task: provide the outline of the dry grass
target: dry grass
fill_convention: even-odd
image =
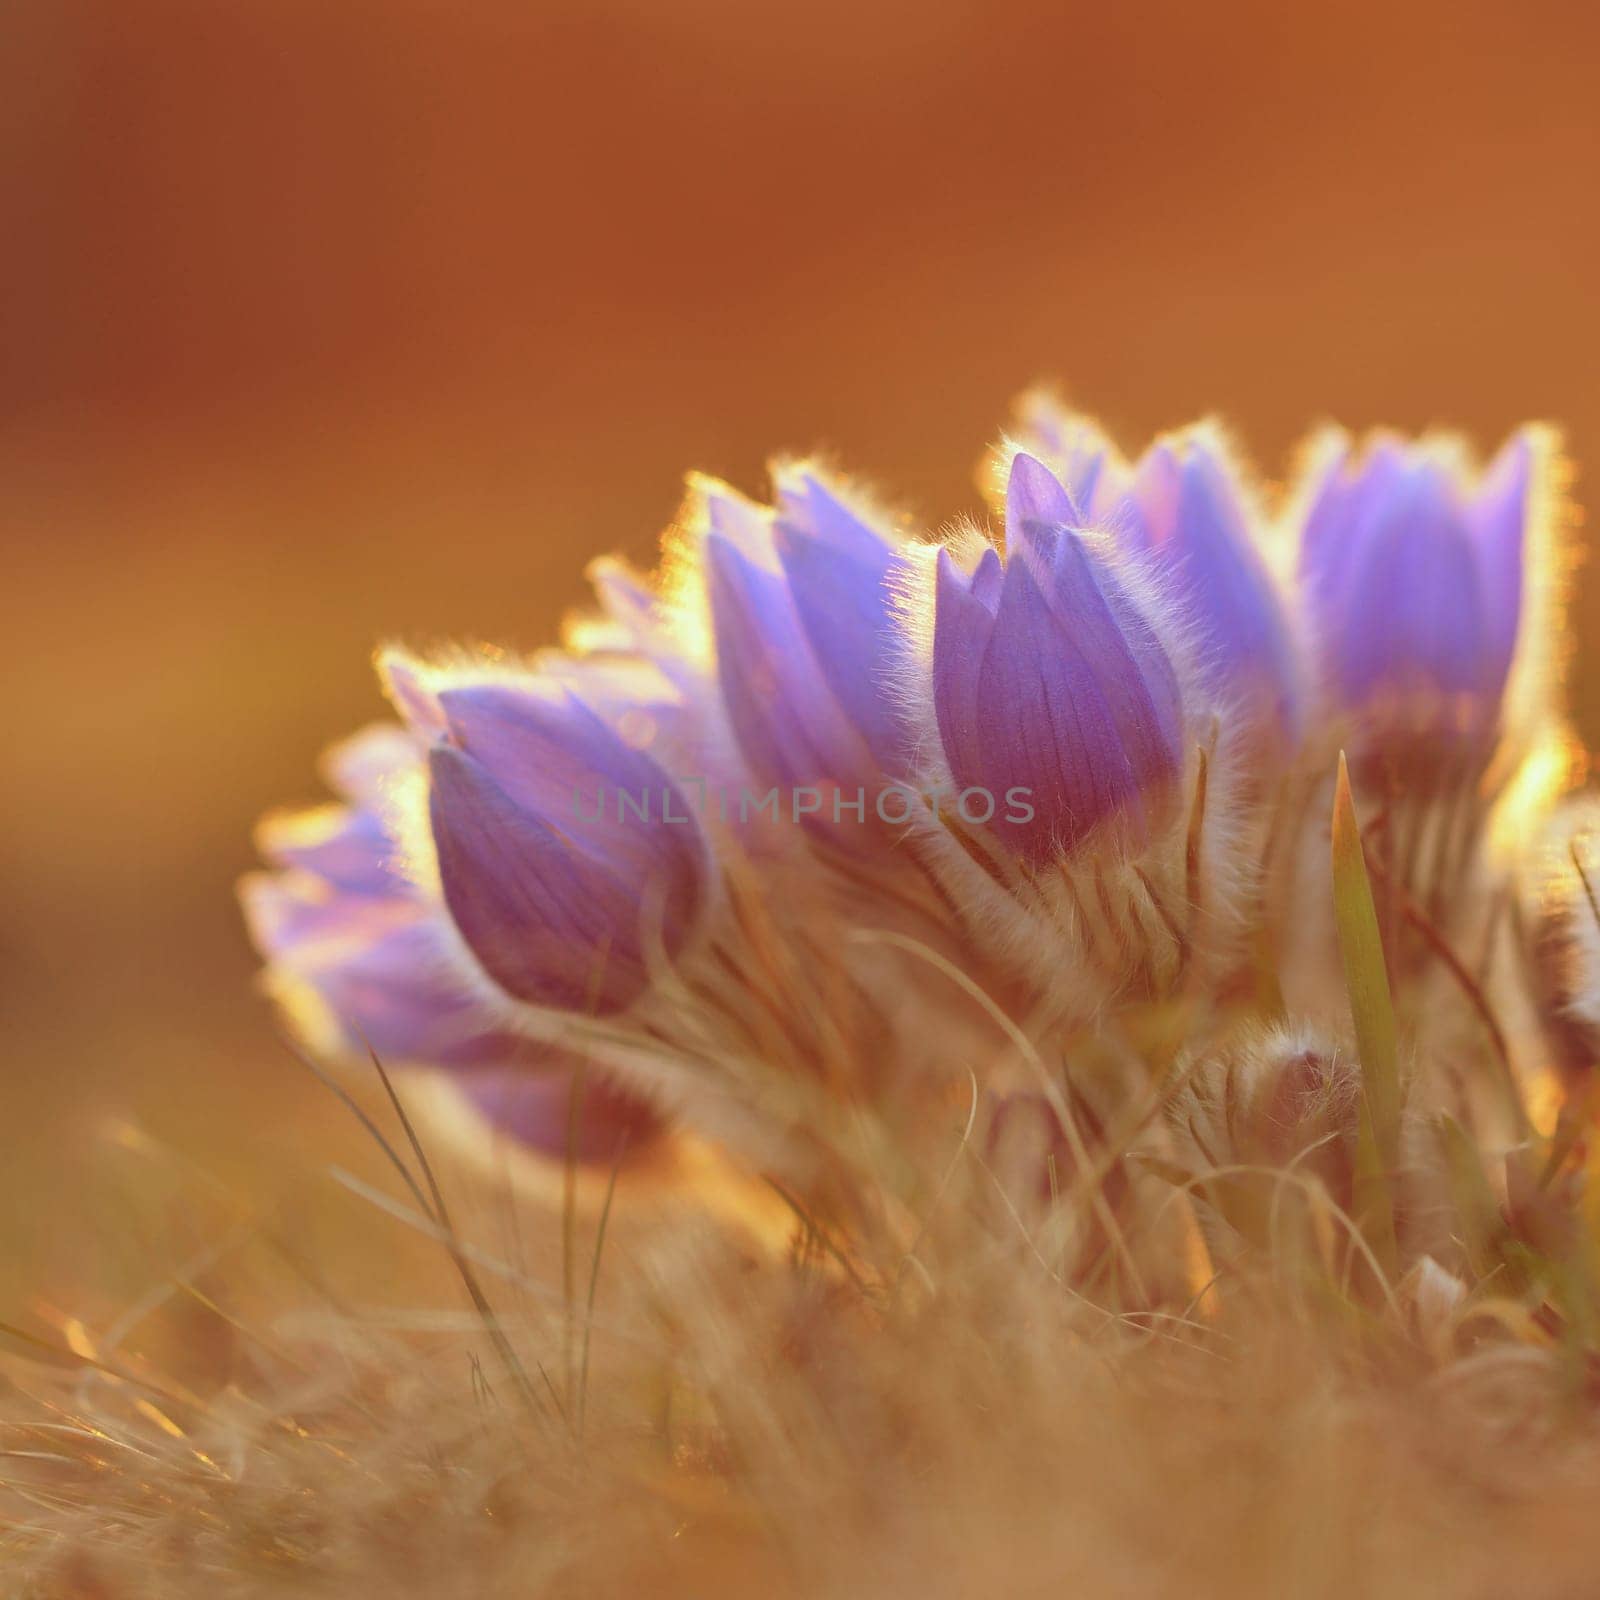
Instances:
[[[698,1212],[647,1205],[626,1189],[600,1257],[596,1209],[571,1221],[578,1293],[501,1253],[505,1195],[458,1172],[449,1177],[462,1233],[426,1247],[466,1264],[478,1288],[402,1314],[365,1312],[318,1283],[319,1262],[266,1225],[230,1235],[116,1326],[91,1331],[69,1318],[10,1333],[1,1420],[6,1594],[34,1596],[742,1594],[1555,1595],[1586,1593],[1599,1555],[1600,1447],[1588,1361],[1490,1297],[1466,1315],[1412,1279],[1363,1294],[1311,1226],[1272,1254],[1243,1250],[1195,1301],[1120,1312],[1068,1245],[1053,1207],[1020,1199],[954,1118],[947,1164],[912,1229],[837,1231],[810,1214],[781,1253]],[[399,1184],[366,1214],[375,1254],[436,1231]]]

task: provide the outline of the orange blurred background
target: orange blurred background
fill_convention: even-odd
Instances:
[[[42,1252],[81,1249],[79,1191],[99,1181],[95,1129],[119,1110],[221,1163],[273,1160],[327,1104],[275,1045],[231,895],[264,806],[318,796],[312,762],[321,745],[381,711],[368,663],[374,641],[469,635],[532,647],[581,594],[584,561],[611,547],[646,560],[692,466],[757,490],[768,451],[822,445],[934,523],[975,505],[971,471],[1019,387],[1053,377],[1131,443],[1210,408],[1234,423],[1270,473],[1310,422],[1454,423],[1490,446],[1525,415],[1563,422],[1579,462],[1600,460],[1600,14],[1575,5],[1356,0],[1322,15],[1284,4],[755,6],[724,0],[590,0],[16,0],[0,65],[0,187],[8,220],[0,268],[0,510],[5,538],[7,780],[0,788],[0,994],[8,1281]],[[1600,728],[1600,694],[1579,685],[1583,725]]]

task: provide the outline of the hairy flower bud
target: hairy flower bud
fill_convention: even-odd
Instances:
[[[1274,1202],[1288,1172],[1318,1182],[1336,1207],[1353,1213],[1361,1083],[1359,1065],[1336,1045],[1305,1029],[1280,1027],[1240,1038],[1196,1062],[1168,1107],[1169,1126],[1182,1164],[1197,1178],[1213,1212],[1252,1242],[1264,1243]]]
[[[1568,1080],[1587,1074],[1600,1059],[1600,797],[1588,792],[1566,801],[1550,816],[1535,847],[1530,851],[1522,873],[1523,924],[1527,932],[1527,970],[1537,1008],[1557,1066]]]
[[[1091,525],[1111,531],[1121,546],[1146,558],[1168,583],[1192,632],[1200,675],[1231,727],[1242,727],[1256,757],[1286,758],[1297,742],[1303,718],[1300,671],[1279,586],[1264,557],[1245,480],[1216,427],[1201,423],[1158,440],[1131,470],[1095,424],[1033,396],[1023,411],[1024,439],[1053,465]]]
[[[1534,437],[1527,430],[1514,436],[1480,478],[1470,477],[1455,446],[1435,438],[1411,445],[1391,435],[1377,435],[1358,456],[1342,435],[1328,439],[1313,470],[1303,513],[1299,578],[1328,700],[1336,714],[1353,720],[1360,734],[1356,755],[1432,782],[1484,764],[1500,732],[1503,696],[1521,634],[1526,591],[1524,563],[1537,465]]]
[[[1140,538],[1147,552],[1171,573],[1175,591],[1198,634],[1197,652],[1204,681],[1222,699],[1231,718],[1249,725],[1252,745],[1262,754],[1275,749],[1281,757],[1294,750],[1301,724],[1299,673],[1282,600],[1252,533],[1248,505],[1237,473],[1217,436],[1198,427],[1155,444],[1138,465],[1126,538]]]
[[[900,541],[853,510],[815,469],[797,464],[777,469],[777,510],[756,507],[722,486],[702,480],[698,546],[715,657],[716,682],[731,731],[756,780],[788,789],[784,810],[800,789],[873,789],[906,767],[909,735],[904,714],[890,691],[891,660],[898,643],[892,615],[892,578]]]
[[[932,644],[932,687],[939,739],[957,791],[979,790],[991,797],[1026,794],[1031,815],[1018,819],[1008,810],[987,824],[1008,850],[1035,867],[1072,852],[1106,829],[1139,843],[1171,818],[1184,756],[1183,709],[1177,674],[1152,622],[1136,601],[1103,537],[1078,531],[1083,519],[1064,488],[1036,458],[1019,452],[1011,466],[1006,513],[1007,560],[990,546],[964,571],[945,549],[938,557]]]
[[[492,1127],[536,1153],[563,1160],[568,1147],[573,1060],[509,1027],[463,968],[446,910],[405,871],[395,803],[400,788],[421,783],[424,756],[418,740],[400,728],[380,724],[330,751],[326,768],[347,802],[268,817],[259,830],[260,849],[278,870],[248,875],[239,888],[251,936],[268,961],[268,986],[306,1041],[322,1054],[360,1056],[372,1051],[385,1066],[448,1068],[458,1090]],[[646,1106],[590,1068],[573,1148],[579,1161],[610,1162],[625,1129],[631,1150],[640,1150],[660,1132],[659,1118]]]
[[[646,988],[652,949],[674,958],[689,937],[703,902],[707,867],[705,843],[687,799],[654,759],[634,749],[569,690],[550,691],[540,680],[456,682],[443,675],[431,687],[443,727],[429,754],[429,818],[441,892],[458,931],[486,974],[507,994],[534,1005],[572,1011],[614,1012],[627,1006]]]
[[[269,985],[319,1050],[362,1054],[369,1048],[397,1064],[474,1065],[518,1057],[523,1043],[478,1004],[469,981],[451,965],[452,935],[441,909],[407,877],[390,796],[398,786],[419,779],[423,756],[416,740],[399,728],[380,725],[354,737],[332,751],[326,766],[349,803],[267,817],[257,833],[262,852],[279,871],[247,875],[240,890],[252,937],[269,962]]]

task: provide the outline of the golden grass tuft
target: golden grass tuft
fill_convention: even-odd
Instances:
[[[1566,1595],[1590,1592],[1600,1541],[1592,1509],[1600,1478],[1592,1373],[1560,1344],[1481,1300],[1470,1315],[1416,1276],[1377,1296],[1338,1298],[1311,1228],[1303,1248],[1236,1257],[1192,1303],[1146,1312],[1108,1310],[1078,1290],[1052,1209],[1030,1210],[957,1125],[947,1168],[912,1233],[864,1230],[852,1243],[803,1207],[783,1253],[701,1213],[623,1206],[599,1255],[598,1216],[572,1219],[576,1293],[491,1244],[509,1196],[460,1173],[440,1174],[461,1231],[445,1245],[401,1188],[364,1213],[368,1249],[380,1255],[414,1244],[468,1261],[478,1287],[398,1310],[363,1310],[321,1283],[324,1262],[264,1228],[176,1276],[110,1335],[56,1314],[6,1332],[0,1436],[5,1594],[26,1597],[717,1595]],[[550,1240],[560,1217],[526,1218]]]

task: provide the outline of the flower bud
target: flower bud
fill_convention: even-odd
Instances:
[[[1276,1193],[1287,1171],[1317,1181],[1337,1207],[1353,1215],[1361,1081],[1358,1063],[1332,1043],[1307,1029],[1279,1027],[1242,1037],[1199,1060],[1168,1108],[1169,1126],[1181,1163],[1201,1181],[1200,1190],[1217,1216],[1254,1243],[1265,1243]]]
[[[1538,1013],[1558,1069],[1569,1083],[1588,1072],[1600,1058],[1600,797],[1582,793],[1556,808],[1523,868],[1521,889],[1527,938],[1527,969]]]
[[[1137,467],[1124,539],[1139,541],[1164,572],[1170,569],[1174,590],[1196,635],[1196,647],[1202,679],[1235,725],[1244,725],[1258,754],[1289,755],[1298,740],[1302,717],[1298,665],[1292,645],[1284,604],[1252,531],[1251,515],[1238,472],[1211,429],[1194,428],[1153,445]]]
[[[400,728],[378,725],[330,751],[325,767],[347,802],[269,817],[258,830],[262,852],[279,870],[248,875],[239,888],[251,936],[268,961],[267,984],[310,1047],[325,1055],[377,1056],[386,1068],[444,1067],[455,1090],[491,1128],[544,1157],[608,1164],[623,1145],[636,1152],[660,1136],[662,1123],[650,1108],[614,1084],[598,1064],[585,1067],[580,1115],[573,1129],[570,1102],[576,1059],[509,1026],[501,1010],[485,1000],[481,980],[465,966],[446,908],[403,867],[398,792],[423,783],[424,755],[420,740]],[[457,721],[472,727],[472,717],[457,707]]]
[[[520,1059],[529,1046],[482,1005],[470,977],[453,958],[454,937],[442,908],[414,884],[403,869],[391,791],[420,780],[422,755],[418,742],[399,728],[379,727],[359,734],[330,753],[328,773],[350,802],[267,818],[257,834],[263,854],[280,870],[246,876],[239,889],[252,939],[268,961],[267,983],[301,1033],[322,1053],[365,1055],[370,1048],[387,1064],[465,1067]]]
[[[1216,428],[1201,423],[1158,440],[1131,470],[1096,425],[1033,396],[1023,407],[1023,438],[1054,466],[1091,526],[1108,530],[1122,547],[1147,559],[1169,585],[1192,633],[1200,676],[1232,730],[1243,730],[1257,755],[1284,759],[1296,746],[1303,718],[1300,671],[1278,582],[1265,561],[1245,480]]]
[[[777,469],[778,506],[774,512],[752,505],[722,486],[703,481],[697,529],[720,698],[738,747],[757,780],[789,791],[876,788],[905,769],[910,748],[906,717],[891,689],[891,669],[898,644],[893,615],[893,576],[900,541],[851,508],[814,468],[796,465]]]
[[[1001,800],[1015,791],[1027,796],[1029,816],[1019,818],[1009,807],[987,825],[1009,851],[1035,867],[1072,853],[1098,832],[1141,843],[1171,818],[1184,758],[1183,710],[1177,675],[1150,616],[1137,603],[1104,537],[1078,531],[1083,519],[1064,488],[1036,458],[1019,452],[1011,466],[1006,509],[1007,558],[990,546],[964,571],[945,549],[938,554],[932,645],[932,688],[939,740],[957,791],[976,789]]]
[[[429,754],[429,819],[442,896],[458,931],[483,970],[505,993],[532,1005],[604,1014],[625,1008],[645,989],[652,949],[675,958],[693,929],[704,899],[708,867],[704,841],[688,800],[655,761],[630,746],[569,690],[549,694],[537,679],[454,683],[447,677],[433,688],[444,732]]]
[[[1525,557],[1538,465],[1534,434],[1526,430],[1513,437],[1481,477],[1470,476],[1456,448],[1435,438],[1412,444],[1380,434],[1357,456],[1343,435],[1331,437],[1313,468],[1303,514],[1299,578],[1328,701],[1334,713],[1353,722],[1358,736],[1352,755],[1432,785],[1482,767],[1501,730],[1503,696],[1521,636],[1525,605]]]

